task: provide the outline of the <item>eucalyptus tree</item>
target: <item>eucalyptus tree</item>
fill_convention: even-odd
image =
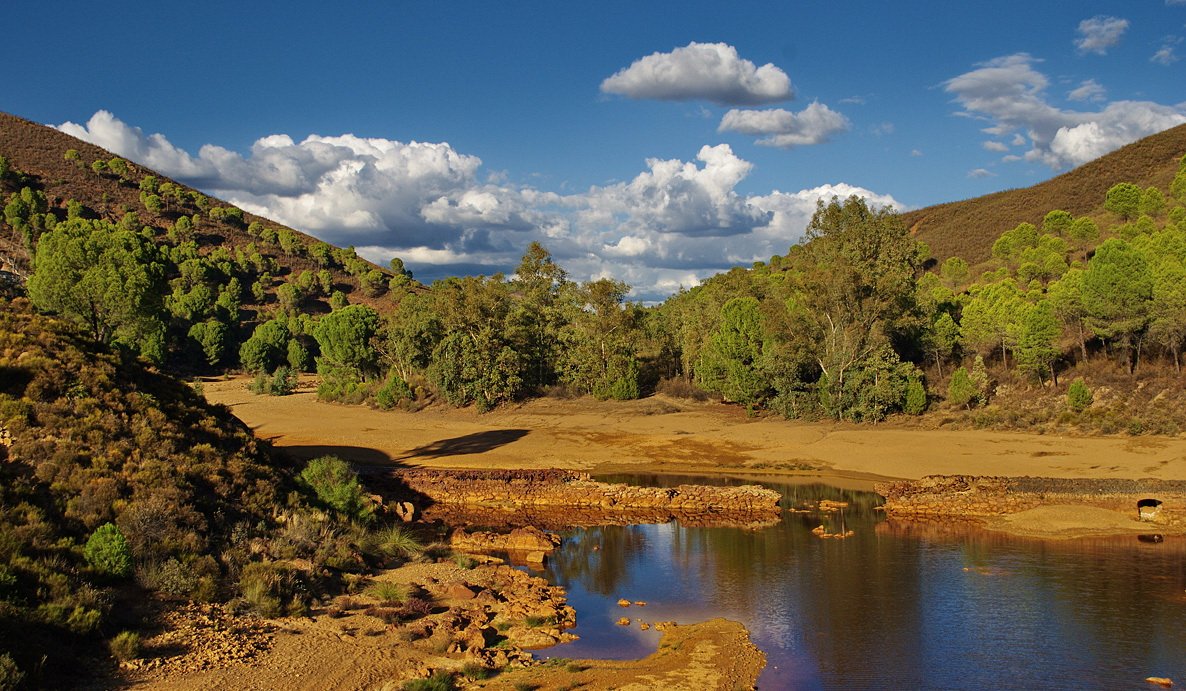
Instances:
[[[642,310],[635,305],[624,302],[630,288],[625,283],[610,279],[598,279],[577,287],[569,285],[563,292],[562,304],[566,305],[568,312],[557,334],[558,345],[557,366],[560,381],[583,393],[589,393],[600,399],[624,400],[638,398],[640,393],[638,351],[642,337]]]
[[[794,337],[808,341],[820,373],[818,386],[822,400],[829,402],[827,413],[841,419],[854,416],[849,379],[868,367],[875,371],[891,365],[887,352],[894,353],[892,346],[919,324],[914,284],[922,263],[918,247],[897,214],[888,208],[874,209],[854,195],[843,201],[819,202],[797,258],[797,290],[789,302]]]

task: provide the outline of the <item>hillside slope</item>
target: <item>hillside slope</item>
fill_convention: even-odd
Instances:
[[[1040,226],[1044,214],[1061,208],[1075,216],[1099,216],[1103,214],[1103,200],[1108,189],[1119,182],[1132,182],[1142,187],[1155,186],[1164,190],[1168,187],[1178,168],[1178,160],[1186,149],[1186,125],[1182,125],[1135,142],[1068,172],[1028,188],[1008,190],[972,199],[942,204],[904,213],[902,218],[916,238],[928,244],[934,257],[941,261],[952,256],[961,256],[973,265],[990,258],[993,242],[1004,232],[1024,221]]]
[[[80,201],[90,216],[118,223],[128,211],[135,211],[142,224],[158,229],[158,241],[164,242],[164,232],[183,215],[198,214],[204,218],[198,234],[198,246],[204,254],[222,246],[232,253],[255,242],[264,255],[274,259],[279,268],[272,273],[279,278],[294,277],[303,271],[325,269],[332,272],[334,287],[349,295],[351,303],[367,304],[380,310],[389,307],[389,302],[360,290],[360,270],[348,271],[346,267],[318,261],[307,251],[323,242],[273,221],[244,212],[241,222],[219,221],[209,213],[211,208],[232,206],[205,195],[144,166],[128,161],[129,173],[123,176],[96,173],[91,167],[92,162],[113,160],[115,154],[52,128],[0,111],[0,156],[6,157],[11,168],[25,175],[26,180],[17,183],[0,181],[0,191],[6,196],[26,184],[45,193],[50,211],[64,219],[68,200]],[[26,276],[30,268],[30,253],[9,225],[0,221],[0,269]],[[177,186],[186,200],[167,204],[161,212],[154,212],[143,205],[139,183],[145,176],[154,176],[160,185],[170,183]],[[274,233],[286,232],[295,236],[295,251],[262,241],[248,232],[253,223],[268,228]],[[369,262],[352,257],[369,269],[382,270]],[[71,150],[78,151],[78,158],[70,161],[65,155]]]

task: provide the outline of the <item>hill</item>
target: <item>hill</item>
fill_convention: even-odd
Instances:
[[[974,265],[990,258],[993,242],[1004,232],[1024,221],[1040,226],[1043,216],[1051,210],[1060,209],[1078,217],[1104,218],[1103,201],[1109,188],[1118,183],[1131,182],[1143,188],[1153,186],[1163,190],[1168,188],[1178,168],[1178,160],[1186,150],[1186,125],[1181,125],[1135,142],[1063,174],[1028,188],[1008,190],[968,200],[946,203],[904,213],[902,218],[916,238],[927,243],[935,257],[940,261],[958,255]]]
[[[212,598],[221,590],[223,573],[212,555],[230,556],[234,527],[269,525],[290,481],[248,427],[222,407],[208,404],[188,386],[96,346],[64,321],[36,314],[25,299],[0,302],[0,668],[7,653],[35,686],[53,687],[82,677],[79,658],[101,654],[100,638],[136,624],[127,620],[128,571],[134,564],[140,583],[167,592],[202,599]],[[90,540],[106,524],[117,525],[131,560],[117,566],[94,558]]]
[[[179,374],[202,373],[239,365],[238,350],[259,325],[274,319],[307,350],[315,347],[310,330],[314,318],[348,304],[365,305],[385,314],[395,307],[391,294],[421,289],[399,265],[387,271],[359,257],[352,248],[341,249],[228,204],[52,128],[0,112],[0,202],[5,210],[0,225],[0,288],[8,294],[27,281],[30,296],[41,307],[72,319],[102,342],[122,344]],[[41,279],[31,272],[37,251],[45,255]],[[88,298],[99,295],[101,306],[81,304],[79,285]]]

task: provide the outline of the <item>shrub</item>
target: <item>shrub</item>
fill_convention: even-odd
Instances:
[[[356,474],[344,460],[334,456],[323,456],[310,461],[302,471],[298,479],[301,484],[313,491],[321,502],[346,516],[366,522],[373,518],[372,508],[369,501],[365,496]]]
[[[454,691],[457,687],[453,674],[445,670],[437,670],[429,679],[418,679],[407,682],[400,687],[402,691]]]
[[[88,540],[84,548],[84,555],[90,565],[101,573],[118,577],[125,577],[132,573],[132,555],[130,547],[125,537],[117,526],[109,522],[97,528]]]
[[[375,393],[375,401],[379,408],[386,410],[392,410],[401,400],[411,400],[413,395],[410,387],[403,379],[393,373]]]
[[[25,675],[19,668],[11,656],[7,653],[0,653],[0,689],[13,689],[18,688],[25,679]]]
[[[1069,408],[1077,413],[1081,412],[1087,408],[1093,402],[1093,392],[1084,382],[1081,378],[1077,378],[1069,385],[1067,393],[1067,403]]]
[[[425,550],[422,542],[410,531],[402,526],[392,525],[371,534],[372,545],[377,552],[390,557],[412,557],[420,554]]]
[[[372,596],[384,603],[399,604],[408,600],[410,596],[410,588],[407,584],[391,582],[377,582],[366,591],[368,595]]]
[[[927,406],[927,395],[925,387],[920,379],[916,378],[911,378],[907,385],[905,401],[903,407],[904,412],[911,415],[919,415],[923,413]]]
[[[947,397],[950,402],[957,406],[971,408],[979,402],[979,390],[969,373],[964,367],[960,367],[953,374],[949,384]]]
[[[272,375],[268,375],[263,372],[258,372],[254,380],[248,385],[248,389],[253,393],[260,395],[282,396],[291,394],[295,389],[298,382],[297,373],[285,366],[279,366]]]
[[[131,631],[122,631],[113,638],[109,643],[109,648],[113,656],[122,661],[125,661],[141,657],[141,639],[138,633]]]

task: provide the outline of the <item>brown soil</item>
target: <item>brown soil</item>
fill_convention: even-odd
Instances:
[[[926,430],[904,427],[792,422],[773,418],[748,418],[743,409],[712,403],[696,403],[659,396],[631,402],[600,402],[587,398],[572,400],[540,399],[485,414],[440,406],[413,413],[320,403],[309,385],[290,397],[255,396],[245,389],[246,378],[235,378],[204,383],[208,400],[227,405],[260,436],[302,459],[332,452],[357,463],[452,468],[558,468],[598,472],[743,473],[788,477],[841,479],[847,486],[871,489],[873,481],[951,474],[1072,478],[1186,478],[1186,437],[1076,437],[968,430]]]
[[[464,688],[538,688],[641,689],[660,688],[698,690],[752,688],[765,663],[765,657],[750,641],[743,625],[720,619],[667,629],[656,653],[638,661],[560,660],[533,666],[524,648],[540,647],[571,636],[552,625],[534,626],[521,620],[550,611],[552,621],[572,617],[559,588],[507,566],[483,566],[468,571],[450,563],[418,563],[387,571],[374,579],[423,586],[445,610],[417,620],[392,624],[379,618],[383,608],[365,594],[341,598],[309,617],[266,621],[250,616],[231,616],[212,606],[189,605],[160,614],[161,632],[144,640],[145,659],[123,664],[124,687],[152,690],[397,689],[407,680],[429,677],[435,670],[453,671]],[[475,630],[494,631],[495,625],[511,645],[488,645],[480,651],[458,649]],[[462,671],[467,662],[500,669],[496,678],[482,682],[466,678]]]

